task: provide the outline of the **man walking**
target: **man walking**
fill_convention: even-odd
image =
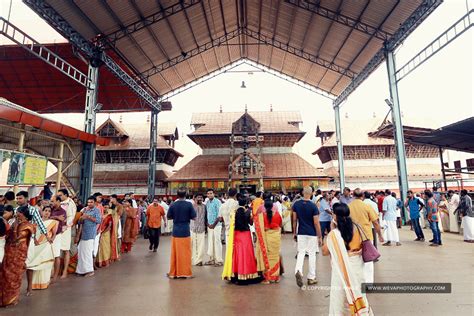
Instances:
[[[178,200],[172,203],[169,209],[167,216],[168,219],[172,219],[174,222],[171,241],[171,248],[170,269],[167,275],[170,279],[183,278],[193,278],[191,263],[192,258],[190,230],[190,221],[196,219],[196,213],[192,204],[186,201],[186,188],[179,188],[177,192]]]
[[[219,211],[221,206],[221,202],[215,197],[215,193],[213,189],[207,189],[207,196],[208,200],[206,204],[207,216],[208,238],[208,253],[210,260],[204,264],[206,265],[223,266],[222,253],[222,246],[221,235],[222,225],[220,225],[221,219],[219,216]]]
[[[433,234],[433,239],[429,241],[432,242],[430,245],[436,247],[442,245],[441,238],[441,233],[438,224],[439,219],[438,216],[438,205],[435,200],[433,194],[430,190],[425,190],[424,194],[425,196],[426,203],[427,219],[429,223],[430,228]]]
[[[417,237],[414,241],[422,241],[422,243],[425,239],[424,236],[423,231],[420,224],[420,213],[424,206],[423,203],[421,203],[419,199],[415,197],[413,191],[409,190],[407,193],[407,199],[404,205],[408,208],[413,229],[414,230]]]
[[[196,213],[196,217],[191,223],[191,229],[192,251],[192,264],[198,266],[203,266],[205,243],[206,219],[206,207],[203,203],[204,198],[202,193],[198,193],[195,197],[194,209]]]
[[[360,226],[363,232],[367,238],[373,242],[372,226],[374,227],[376,232],[379,237],[379,240],[382,244],[384,241],[382,234],[381,228],[378,221],[378,217],[376,213],[371,206],[363,202],[363,193],[358,187],[354,191],[354,195],[355,199],[349,204],[350,214],[352,221]],[[364,264],[364,278],[366,283],[374,283],[374,269],[373,262],[368,262]]]
[[[90,196],[87,200],[87,207],[82,210],[82,215],[79,221],[82,225],[82,230],[80,240],[78,247],[78,261],[76,269],[76,274],[82,275],[89,277],[94,275],[94,258],[93,254],[94,250],[94,242],[97,232],[97,225],[101,224],[102,218],[100,211],[95,207],[96,200],[95,196]]]
[[[166,228],[166,223],[165,212],[162,206],[158,204],[158,199],[154,197],[153,203],[149,205],[146,211],[146,224],[149,231],[149,250],[155,252],[156,252],[159,245],[159,241],[161,232],[161,222],[163,219],[163,224]]]
[[[316,205],[311,201],[312,189],[309,185],[303,188],[303,199],[296,201],[293,206],[293,230],[294,237],[297,241],[297,248],[298,252],[295,270],[296,283],[300,289],[303,285],[303,269],[305,254],[309,254],[309,268],[307,278],[308,285],[313,285],[317,283],[316,276],[316,253],[318,245],[322,247],[322,238],[319,220],[319,211]]]
[[[383,201],[383,217],[387,224],[387,242],[382,245],[385,246],[390,246],[391,242],[395,242],[397,246],[401,246],[399,239],[399,235],[397,225],[397,200],[391,195],[391,191],[387,189],[385,192],[385,197]]]
[[[61,252],[63,253],[64,261],[64,265],[62,273],[61,278],[62,279],[66,278],[68,274],[67,272],[69,264],[70,258],[70,253],[72,233],[72,229],[74,218],[76,214],[77,207],[73,200],[69,196],[69,191],[65,189],[61,189],[57,191],[57,195],[61,200],[61,205],[66,211],[66,229],[61,235]]]

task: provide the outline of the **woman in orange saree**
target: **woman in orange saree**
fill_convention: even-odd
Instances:
[[[5,252],[1,271],[0,272],[0,306],[4,307],[17,304],[19,299],[22,276],[25,272],[26,268],[25,262],[27,258],[28,247],[32,236],[35,232],[35,226],[29,222],[32,217],[27,206],[18,208],[16,216],[16,220],[9,232],[6,239]]]
[[[264,204],[258,209],[254,222],[257,238],[256,248],[257,270],[261,273],[264,278],[264,284],[274,283],[278,283],[280,278],[280,259],[281,237],[281,233],[282,219],[271,199],[271,196],[267,195]]]
[[[138,233],[138,210],[132,207],[132,200],[125,200],[124,205],[126,214],[126,218],[124,228],[124,232],[122,238],[122,252],[126,253],[131,251],[133,243],[136,241]]]
[[[111,262],[118,260],[119,260],[120,256],[120,251],[119,238],[118,240],[119,234],[119,230],[118,232],[120,221],[120,216],[122,215],[117,212],[117,208],[113,209],[111,209],[112,222],[111,237],[111,258],[110,256]]]

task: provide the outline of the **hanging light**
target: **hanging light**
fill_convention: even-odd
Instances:
[[[245,81],[242,81],[241,88],[246,88],[245,83]]]

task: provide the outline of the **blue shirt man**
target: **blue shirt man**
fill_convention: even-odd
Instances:
[[[211,225],[215,223],[219,215],[219,211],[221,206],[221,202],[216,198],[215,197],[213,198],[208,200],[206,204],[207,214],[208,225]]]
[[[95,219],[95,222],[87,218],[86,217],[83,221],[82,229],[81,240],[91,240],[95,239],[97,231],[97,225],[101,223],[102,220],[100,212],[96,207],[92,207],[94,208],[86,208],[83,213],[84,214],[89,216]]]
[[[329,222],[332,220],[332,216],[327,212],[331,212],[330,206],[328,201],[324,198],[323,197],[320,201],[320,206],[319,211],[320,209],[320,214],[319,218],[320,222]]]

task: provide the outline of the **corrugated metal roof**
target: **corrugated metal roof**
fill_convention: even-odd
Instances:
[[[78,1],[45,0],[83,36],[90,40],[100,35],[111,43],[110,47],[137,74],[150,74],[149,84],[159,95],[164,95],[229,64],[239,59],[245,58],[305,82],[333,95],[339,95],[355,75],[360,72],[383,45],[384,40],[392,36],[403,22],[422,4],[423,0],[401,1],[397,0],[375,1],[366,0],[362,1],[327,0],[315,1],[286,0],[266,1],[262,0],[176,1],[171,0],[147,1]],[[236,31],[235,36],[227,37]]]

